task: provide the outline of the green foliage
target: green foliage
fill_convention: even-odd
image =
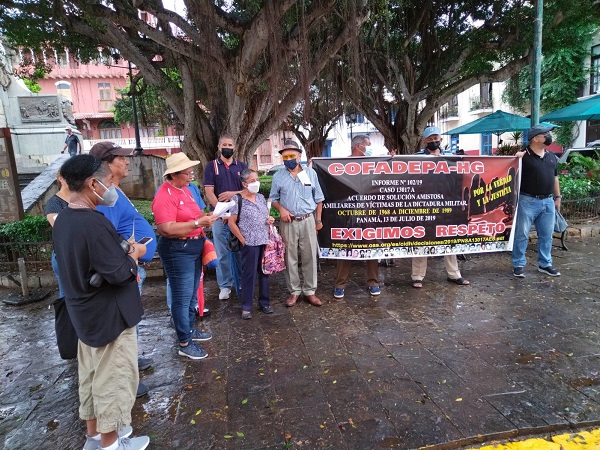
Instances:
[[[131,201],[137,209],[151,225],[155,226],[155,221],[153,213],[151,208],[152,200],[131,200]]]
[[[52,237],[52,229],[48,221],[45,216],[26,216],[23,220],[0,225],[0,240],[7,242],[44,242],[51,241]]]
[[[563,200],[573,200],[590,197],[596,194],[599,185],[593,183],[592,180],[584,178],[575,178],[567,174],[565,175],[559,175],[559,181],[561,188],[561,195]]]
[[[23,80],[28,89],[33,93],[39,93],[41,90],[41,86],[37,83],[26,78]]]
[[[540,109],[544,114],[566,106],[576,102],[579,88],[589,75],[589,69],[585,67],[585,62],[589,54],[589,45],[593,36],[599,29],[598,19],[587,2],[572,5],[577,8],[568,15],[563,17],[563,23],[558,32],[544,34],[544,41],[541,77],[541,90]],[[531,67],[526,67],[510,79],[503,94],[503,100],[522,113],[528,112],[531,95]],[[572,142],[573,122],[557,124],[562,127],[554,131],[558,143],[566,147],[570,146]],[[545,10],[545,19],[549,12]]]
[[[499,145],[497,150],[496,155],[501,156],[506,156],[513,155],[520,150],[520,145],[516,144],[505,144]]]
[[[259,176],[260,185],[260,189],[259,192],[267,199],[269,198],[272,182],[272,176],[262,175],[264,176]]]

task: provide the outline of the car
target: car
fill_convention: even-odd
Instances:
[[[276,172],[285,167],[282,163],[281,165],[276,165],[268,169],[265,174],[271,176],[275,174]]]
[[[596,148],[591,148],[585,147],[587,148],[571,148],[566,150],[559,158],[559,163],[568,163],[574,154],[579,154],[583,156],[590,157],[596,159],[600,159],[600,149]]]
[[[586,148],[587,147],[591,148],[600,147],[600,139],[593,141],[586,144]]]

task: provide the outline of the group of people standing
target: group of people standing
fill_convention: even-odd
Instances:
[[[128,150],[107,141],[93,145],[89,155],[74,155],[63,164],[58,175],[60,190],[46,205],[46,214],[53,228],[54,253],[52,261],[59,285],[59,297],[63,297],[78,337],[79,415],[86,422],[87,434],[84,450],[107,449],[145,449],[150,442],[147,436],[131,438],[131,410],[136,397],[149,391],[139,380],[139,370],[150,367],[152,360],[138,357],[136,328],[143,316],[141,294],[145,276],[144,265],[158,252],[167,277],[167,298],[178,343],[178,354],[194,360],[206,358],[208,353],[197,343],[212,339],[210,332],[196,328],[197,295],[202,269],[202,253],[206,237],[203,229],[211,228],[218,260],[217,275],[220,300],[227,300],[234,288],[241,292],[242,319],[251,319],[255,287],[258,283],[258,308],[265,314],[272,314],[268,276],[262,272],[262,259],[274,219],[270,214],[270,205],[260,191],[259,174],[234,157],[235,145],[232,137],[222,136],[219,142],[219,156],[205,166],[204,186],[210,212],[206,212],[200,193],[194,185],[196,162],[180,152],[166,159],[165,182],[158,188],[152,205],[157,227],[158,240],[152,228],[119,187],[121,180],[128,175]],[[286,139],[280,151],[285,167],[273,176],[269,198],[282,219],[279,226],[285,246],[285,280],[289,294],[285,301],[286,306],[294,307],[302,295],[310,305],[320,306],[324,303],[316,296],[318,247],[317,234],[322,227],[322,209],[324,198],[315,170],[300,164],[302,151],[295,141]],[[514,277],[523,278],[529,229],[534,222],[538,235],[538,270],[550,276],[561,275],[552,265],[550,250],[555,209],[561,206],[555,156],[545,149],[551,141],[550,128],[535,126],[528,131],[529,147],[516,155],[523,158],[521,193],[517,215],[513,255]],[[439,156],[442,137],[439,129],[435,126],[424,129],[422,153],[434,157]],[[350,274],[352,261],[341,259],[337,261],[334,298],[343,299]],[[448,282],[464,286],[471,284],[462,278],[455,255],[444,255]],[[427,257],[413,257],[412,262],[412,287],[422,288],[427,266]],[[377,259],[366,260],[369,295],[380,296]],[[365,134],[353,137],[351,156],[369,155],[370,139]],[[223,219],[212,213],[218,202],[231,202],[230,215]],[[240,252],[231,252],[227,244],[233,234],[241,244]]]

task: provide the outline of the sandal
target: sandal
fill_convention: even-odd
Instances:
[[[464,279],[461,277],[457,279],[453,279],[448,277],[447,280],[448,282],[455,283],[455,284],[463,286],[470,285],[470,283],[469,281]]]
[[[422,280],[413,280],[412,283],[412,287],[418,289],[419,289],[423,287]]]
[[[252,315],[250,311],[242,311],[242,316],[241,314],[242,319],[247,320],[252,318]]]

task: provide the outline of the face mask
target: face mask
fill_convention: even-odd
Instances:
[[[435,141],[427,143],[426,148],[430,151],[435,151],[439,149],[441,144],[439,141]]]
[[[254,181],[256,182],[248,183],[248,190],[252,193],[258,193],[260,188],[260,181]]]
[[[284,163],[285,167],[290,170],[294,170],[298,164],[296,159],[293,159],[289,160],[285,160]]]
[[[101,197],[94,189],[94,193],[100,200],[99,205],[105,206],[112,207],[114,206],[118,199],[118,194],[115,187],[112,185],[108,188],[101,182],[98,179],[97,181],[100,185],[106,189],[104,193]]]
[[[550,134],[546,134],[548,135],[545,135],[544,146],[548,146],[552,144],[553,140],[551,135]]]
[[[364,156],[371,156],[372,154],[372,149],[369,147],[368,147],[365,149]]]
[[[228,159],[232,157],[234,153],[234,150],[230,148],[221,148],[221,155],[226,159]]]

